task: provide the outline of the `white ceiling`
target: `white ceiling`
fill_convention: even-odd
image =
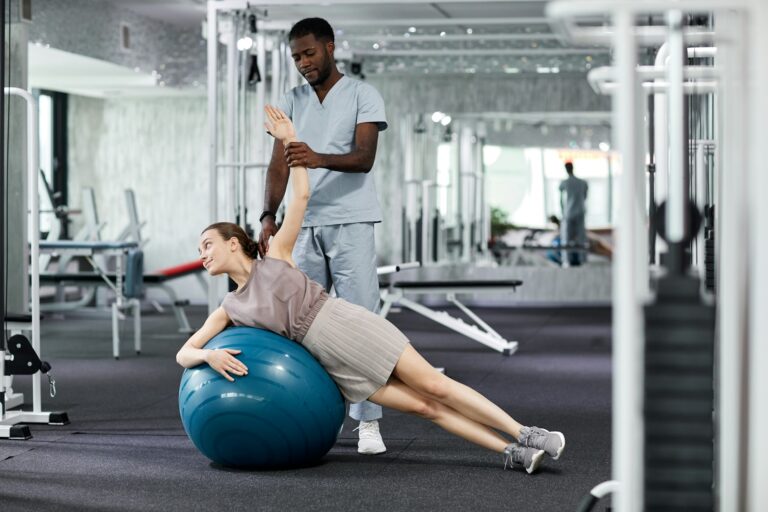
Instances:
[[[353,19],[379,20],[396,19],[411,21],[427,18],[543,17],[547,0],[525,0],[465,1],[447,0],[435,2],[416,0],[306,0],[302,2],[298,0],[275,0],[271,2],[249,1],[249,6],[267,10],[269,18],[273,20],[294,22],[302,18],[318,16],[328,19],[332,23]],[[191,27],[197,25],[205,18],[207,3],[203,0],[103,0],[133,11],[138,14],[181,27]]]
[[[544,16],[545,0],[512,0],[470,1],[448,0],[429,2],[418,0],[324,0],[300,4],[299,0],[272,0],[272,2],[247,2],[251,8],[258,8],[260,19],[285,27],[304,17],[320,16],[327,19],[337,31],[337,48],[363,62],[365,74],[385,73],[390,74],[487,74],[585,72],[592,67],[608,63],[606,50],[591,48],[575,48],[559,40]],[[57,90],[94,96],[175,94],[164,90],[153,76],[103,62],[42,47],[30,47],[30,77],[37,87],[58,84]],[[101,0],[132,11],[142,16],[173,25],[179,29],[200,32],[206,13],[206,0]],[[196,89],[186,94],[200,94],[202,89]]]
[[[36,44],[30,44],[28,58],[29,84],[31,88],[51,90],[92,97],[205,95],[204,88],[182,90],[164,87],[156,75],[131,69],[108,62],[63,51]]]

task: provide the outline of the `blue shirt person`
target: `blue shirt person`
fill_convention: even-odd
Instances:
[[[267,173],[264,204],[265,209],[260,218],[259,252],[263,255],[268,249],[269,238],[277,232],[275,213],[285,193],[290,166],[302,166],[309,169],[311,194],[301,232],[294,247],[293,258],[300,269],[328,290],[333,286],[339,297],[375,312],[380,308],[373,225],[382,220],[372,173],[379,133],[387,127],[383,98],[371,85],[340,74],[334,59],[334,30],[322,18],[308,18],[295,23],[288,37],[295,66],[308,82],[289,91],[277,104],[293,121],[299,141],[284,146],[276,139]],[[350,416],[360,422],[358,452],[368,454],[383,453],[386,449],[379,432],[378,421],[382,415],[381,407],[368,401],[350,405]]]

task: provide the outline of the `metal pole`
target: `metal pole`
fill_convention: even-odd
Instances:
[[[768,239],[765,224],[768,207],[763,196],[768,187],[764,169],[765,132],[763,128],[768,109],[763,85],[768,82],[768,74],[764,65],[754,66],[754,74],[749,82],[749,95],[742,100],[750,107],[749,113],[751,120],[749,135],[751,142],[748,146],[750,162],[745,168],[748,173],[747,183],[751,184],[752,199],[751,222],[749,226],[751,266],[750,276],[754,284],[750,290],[751,313],[749,331],[750,338],[749,379],[749,449],[747,457],[747,506],[749,511],[758,511],[766,508],[768,501],[768,462],[764,456],[768,451],[765,434],[768,429],[768,408],[762,392],[768,388],[768,374],[765,370],[768,365],[768,316],[762,313],[768,301],[768,275],[766,263],[768,256]],[[762,29],[768,21],[768,5],[764,2],[755,1],[755,11],[752,35],[749,44],[752,62],[762,59],[768,49],[768,37]]]
[[[685,138],[685,125],[688,118],[684,115],[685,105],[685,97],[683,89],[684,73],[684,55],[685,49],[683,35],[683,16],[680,10],[672,10],[667,15],[667,21],[669,29],[668,44],[670,57],[667,69],[667,79],[668,83],[667,98],[669,109],[669,189],[666,212],[666,228],[667,240],[671,243],[683,242],[687,233],[687,202],[688,194],[686,170],[687,166],[687,152],[688,142]]]
[[[231,13],[227,43],[226,76],[226,111],[225,134],[225,151],[226,157],[230,163],[237,160],[237,114],[238,110],[237,99],[238,83],[237,79],[238,71],[238,51],[237,47],[238,35],[238,17],[236,13]],[[226,173],[227,203],[225,207],[225,219],[236,221],[236,217],[239,205],[236,187],[239,168]]]
[[[644,434],[642,408],[643,370],[643,336],[642,315],[635,274],[638,265],[637,260],[634,205],[637,199],[635,174],[643,172],[638,141],[640,137],[638,130],[642,123],[637,107],[638,81],[635,75],[637,46],[633,36],[634,18],[631,10],[617,10],[614,16],[614,42],[618,89],[614,98],[614,126],[622,166],[621,187],[621,209],[619,213],[615,266],[613,274],[614,344],[613,371],[613,396],[617,397],[613,407],[613,479],[621,482],[614,504],[618,512],[633,512],[643,510],[643,444]]]
[[[38,139],[37,120],[38,120],[35,99],[28,91],[15,87],[4,87],[4,94],[20,96],[26,103],[27,128],[27,203],[30,227],[28,231],[29,235],[30,277],[30,301],[32,346],[35,352],[41,357],[40,346],[40,302],[39,279],[39,200],[37,184],[38,180],[38,154],[37,143]],[[39,371],[33,375],[33,413],[41,413],[41,375]],[[5,379],[4,375],[0,375],[0,379]],[[5,161],[2,165],[5,169]]]
[[[430,233],[430,218],[431,202],[430,189],[434,182],[430,180],[424,180],[421,182],[422,188],[422,203],[421,208],[422,212],[421,235],[421,262],[422,266],[432,265],[433,261],[431,252]]]
[[[5,418],[5,404],[6,400],[5,381],[5,367],[6,335],[5,328],[7,303],[5,299],[6,293],[5,268],[6,264],[5,257],[6,246],[5,241],[6,232],[5,227],[5,213],[6,195],[5,182],[6,178],[5,129],[5,97],[0,104],[0,170],[0,201],[3,205],[0,209],[0,291],[2,299],[3,329],[3,334],[0,340],[0,421]],[[5,27],[6,23],[5,14],[5,1],[0,11],[0,24],[3,28],[0,40],[0,83],[4,88],[5,82]]]
[[[218,128],[217,124],[218,110],[217,56],[218,44],[218,17],[217,6],[215,0],[209,0],[207,7],[207,84],[208,110],[209,146],[209,184],[210,222],[215,222],[218,217],[218,195],[216,161],[218,157]],[[218,305],[218,298],[216,280],[210,278],[208,289],[208,309],[211,314]]]
[[[254,123],[256,127],[255,134],[255,150],[256,154],[255,159],[262,162],[269,162],[269,156],[267,152],[268,145],[266,140],[267,136],[264,129],[265,117],[264,109],[266,102],[266,47],[265,49],[266,38],[264,34],[260,32],[256,35],[257,53],[257,61],[259,69],[262,74],[262,79],[256,84],[256,106],[253,114],[255,118]],[[254,210],[260,213],[263,209],[265,172],[259,171],[253,187],[253,192],[256,196]],[[262,170],[266,171],[266,167]]]
[[[757,183],[746,184],[747,161],[745,156],[750,150],[748,142],[749,137],[744,122],[748,95],[745,89],[745,73],[746,57],[737,43],[722,46],[722,58],[717,59],[717,66],[722,68],[721,91],[718,95],[719,109],[718,155],[721,161],[718,167],[729,171],[719,175],[716,222],[716,264],[718,380],[716,403],[717,433],[718,489],[719,511],[745,510],[745,500],[747,476],[745,454],[747,431],[746,383],[748,284],[755,277],[747,275],[749,242],[746,233],[748,214],[744,199],[749,196],[749,187],[755,187]],[[718,29],[726,40],[738,40],[739,35],[746,32],[746,22],[735,11],[718,16]],[[756,485],[764,487],[765,481]]]

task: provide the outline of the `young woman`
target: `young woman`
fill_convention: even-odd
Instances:
[[[504,456],[504,467],[518,463],[530,474],[538,468],[545,454],[558,460],[565,446],[564,434],[535,427],[523,426],[478,392],[438,372],[411,345],[407,339],[393,324],[363,308],[328,295],[320,284],[312,281],[295,266],[291,254],[302,223],[310,192],[307,169],[294,166],[291,170],[293,197],[287,209],[282,226],[273,239],[263,260],[257,260],[257,246],[239,226],[229,223],[215,223],[201,233],[199,251],[205,267],[211,275],[227,274],[237,285],[237,289],[226,296],[221,306],[210,315],[200,330],[190,337],[177,354],[177,362],[186,369],[205,362],[228,380],[247,374],[248,368],[236,357],[240,350],[207,350],[203,347],[213,337],[231,324],[264,328],[301,343],[321,364],[335,381],[344,397],[352,403],[366,399],[375,403],[429,419],[448,431]],[[267,106],[267,130],[285,144],[296,141],[292,123],[280,110]],[[511,435],[518,442],[511,442],[498,431]]]

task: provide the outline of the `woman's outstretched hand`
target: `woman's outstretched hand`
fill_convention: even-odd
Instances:
[[[265,108],[266,118],[265,126],[268,132],[274,137],[282,141],[285,141],[289,139],[295,139],[295,129],[290,119],[279,109],[268,104]]]
[[[231,349],[218,349],[214,350],[209,350],[206,356],[206,361],[210,367],[230,381],[234,381],[233,377],[229,375],[231,373],[238,376],[242,376],[247,375],[248,371],[247,367],[239,360],[234,356],[241,353],[241,350]]]

